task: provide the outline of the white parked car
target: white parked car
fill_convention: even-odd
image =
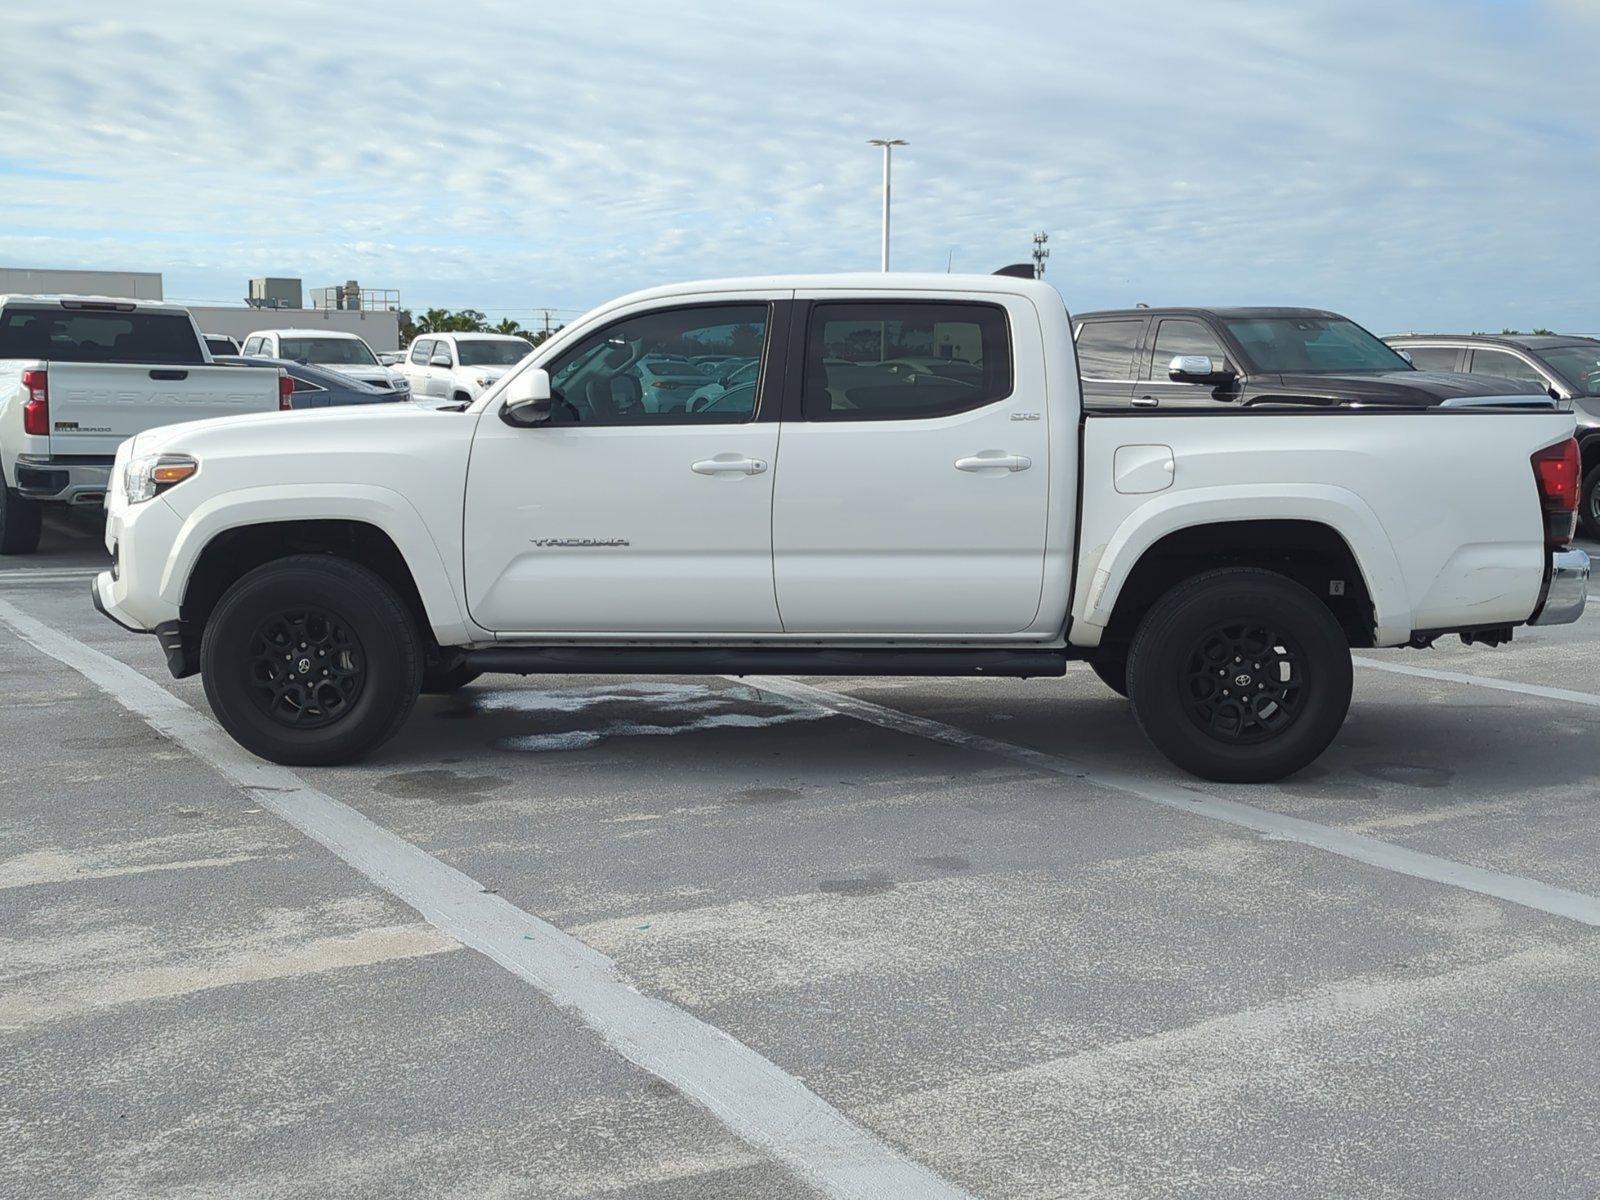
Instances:
[[[1336,736],[1352,696],[1351,646],[1425,646],[1447,633],[1494,645],[1521,626],[1573,622],[1585,604],[1589,559],[1572,545],[1577,483],[1573,411],[1547,399],[1481,397],[1445,410],[1344,407],[1084,412],[1071,322],[1053,286],[1017,278],[868,274],[695,283],[629,295],[574,321],[461,413],[391,405],[179,426],[142,434],[119,450],[106,531],[119,565],[94,580],[95,603],[126,628],[157,632],[176,676],[199,672],[220,724],[256,755],[288,764],[344,763],[372,750],[401,728],[419,692],[458,689],[482,672],[1051,676],[1082,659],[1120,693],[1155,746],[1180,767],[1218,781],[1274,780],[1308,765]],[[685,351],[734,353],[759,344],[760,375],[702,407],[654,402],[646,386]],[[959,344],[975,382],[895,369]],[[147,463],[181,474],[181,482],[148,484]]]
[[[245,357],[281,358],[321,366],[377,387],[407,393],[410,386],[403,373],[382,364],[366,341],[357,334],[326,329],[277,329],[256,331],[246,337],[241,353]]]
[[[42,504],[102,505],[117,446],[140,431],[203,417],[270,412],[289,407],[292,382],[280,371],[243,371],[213,364],[202,334],[188,310],[173,304],[108,298],[8,295],[0,299],[0,554],[33,553],[40,539]]]
[[[410,382],[413,398],[419,401],[435,401],[445,404],[470,403],[534,349],[524,338],[500,334],[478,333],[440,333],[422,335],[414,340],[401,366]]]

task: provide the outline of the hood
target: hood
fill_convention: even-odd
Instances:
[[[512,368],[509,366],[497,365],[479,367],[463,366],[457,369],[475,378],[487,378],[493,380],[497,380],[505,375]]]
[[[1286,394],[1297,397],[1325,397],[1331,400],[1373,405],[1428,407],[1453,398],[1515,396],[1525,404],[1530,394],[1517,392],[1512,382],[1493,377],[1438,371],[1395,370],[1380,373],[1322,374],[1283,374],[1275,378]],[[1257,377],[1255,381],[1260,390],[1252,399],[1253,404],[1271,400],[1269,377]]]
[[[227,416],[163,426],[140,433],[132,439],[131,454],[139,455],[169,451],[186,452],[218,437],[238,437],[248,440],[260,437],[264,431],[304,437],[323,443],[333,431],[330,426],[347,421],[369,422],[362,428],[376,435],[381,432],[370,423],[415,420],[437,421],[460,418],[462,414],[425,409],[402,403],[341,406]]]
[[[345,365],[323,364],[324,369],[388,390],[394,387],[398,372],[380,365]]]

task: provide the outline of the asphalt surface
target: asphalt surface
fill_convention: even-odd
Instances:
[[[401,736],[362,766],[294,773],[334,809],[348,809],[613,963],[617,977],[689,1024],[725,1034],[893,1155],[979,1197],[1594,1197],[1600,1184],[1600,933],[1584,913],[1600,913],[1600,610],[1573,627],[1522,632],[1511,647],[1365,653],[1362,658],[1595,695],[1595,703],[1359,668],[1350,722],[1319,764],[1283,785],[1235,789],[1178,776],[1145,744],[1123,704],[1080,667],[1059,681],[810,680],[810,685],[873,705],[843,716],[797,694],[719,678],[483,680],[454,698],[424,698]],[[0,1197],[799,1197],[830,1192],[678,1079],[635,1065],[580,1001],[564,1001],[399,897],[405,887],[363,872],[286,820],[277,791],[247,788],[137,715],[87,676],[0,627],[0,796]],[[103,559],[89,515],[51,524],[40,556],[0,561],[0,603],[126,665],[204,715],[200,684],[168,678],[153,640],[125,633],[91,611],[85,577]],[[1229,800],[1310,835],[1265,834],[1227,818]],[[1458,873],[1444,883],[1405,866],[1424,859]],[[1576,896],[1564,914],[1538,896]],[[1509,878],[1513,900],[1481,882]]]

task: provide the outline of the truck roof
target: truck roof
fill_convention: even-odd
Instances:
[[[1075,313],[1075,320],[1111,317],[1141,317],[1157,315],[1211,316],[1226,320],[1240,320],[1277,318],[1296,319],[1344,319],[1341,314],[1327,310],[1285,306],[1244,306],[1222,307],[1178,306],[1161,306],[1126,309],[1099,310]]]
[[[9,293],[0,295],[0,307],[12,304],[24,304],[34,306],[64,305],[87,306],[113,305],[122,308],[128,307],[145,312],[187,313],[187,308],[180,304],[164,301],[95,295],[67,294],[25,294]]]
[[[751,276],[683,282],[641,290],[606,303],[605,309],[645,300],[711,291],[835,290],[863,290],[884,293],[898,292],[981,292],[1029,296],[1048,303],[1062,304],[1062,297],[1051,283],[1008,276],[965,274],[881,272],[855,272],[829,274]]]
[[[299,328],[265,328],[250,332],[247,337],[272,335],[306,337],[317,337],[356,340],[366,340],[358,334],[347,331],[331,329]]]

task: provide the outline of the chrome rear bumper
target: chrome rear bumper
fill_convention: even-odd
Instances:
[[[1586,551],[1573,548],[1553,552],[1550,582],[1543,605],[1528,623],[1538,626],[1572,623],[1579,619],[1585,608],[1587,587],[1591,571],[1591,561]]]

